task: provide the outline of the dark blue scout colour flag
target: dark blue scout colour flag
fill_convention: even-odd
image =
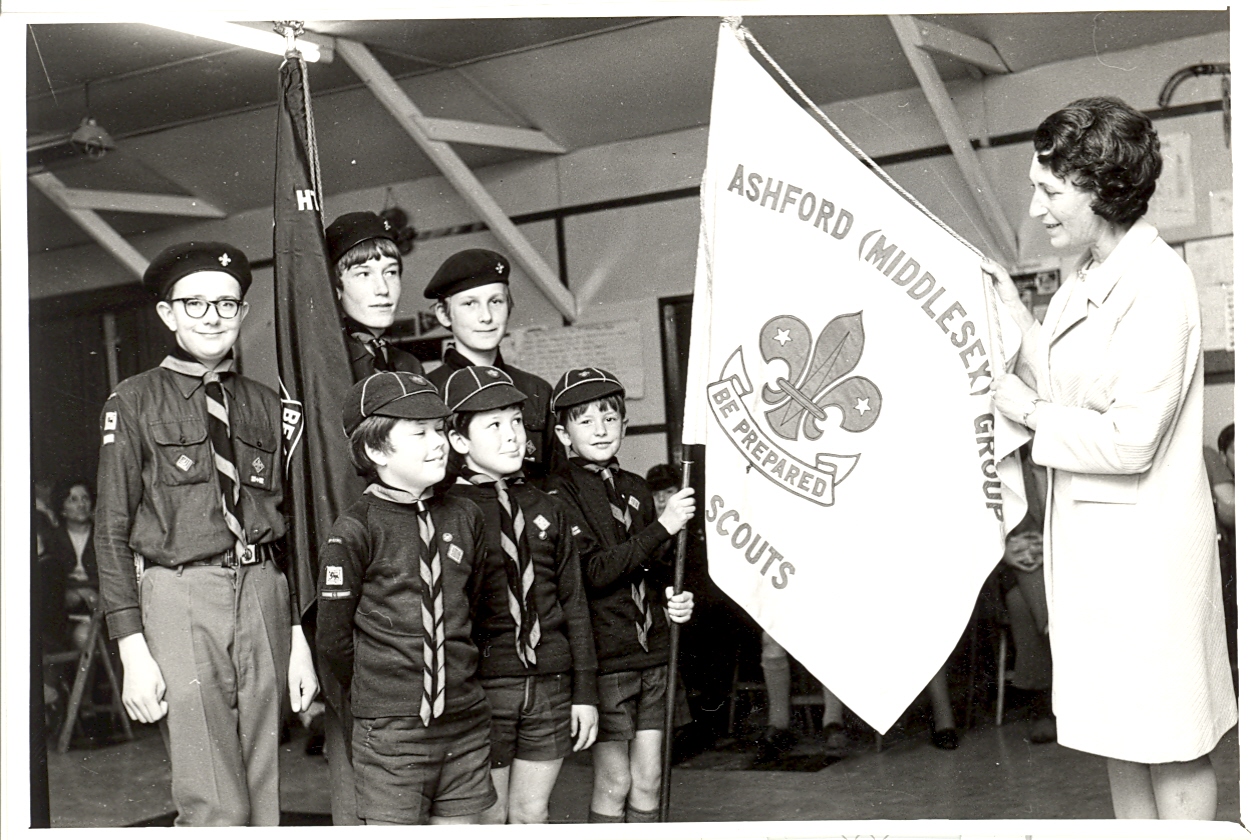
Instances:
[[[316,600],[317,552],[339,512],[348,506],[362,488],[351,464],[340,420],[340,405],[353,383],[323,236],[320,175],[304,60],[297,51],[289,53],[281,67],[274,195],[274,254],[276,339],[287,461],[288,545],[301,611],[306,614]]]

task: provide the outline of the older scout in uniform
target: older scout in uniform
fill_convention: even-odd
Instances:
[[[490,701],[492,713],[491,773],[500,800],[483,818],[486,823],[546,823],[549,800],[565,755],[593,744],[597,729],[595,651],[578,555],[565,506],[520,476],[527,437],[522,419],[525,395],[513,386],[510,376],[495,367],[471,366],[453,372],[443,395],[453,413],[449,441],[464,463],[447,494],[472,500],[484,513],[487,534],[482,587],[473,613],[474,635],[481,653],[478,675]]]
[[[336,285],[336,292],[342,311],[345,336],[354,383],[377,371],[394,370],[423,373],[421,362],[409,353],[390,344],[382,335],[394,322],[401,293],[402,261],[391,225],[375,213],[363,211],[344,214],[335,219],[325,231],[327,250]]]
[[[343,419],[354,466],[371,481],[361,498],[337,518],[320,556],[317,645],[335,680],[351,694],[353,767],[359,818],[374,824],[469,824],[497,801],[489,773],[490,711],[486,697],[475,676],[479,656],[470,633],[470,610],[485,548],[482,511],[466,500],[438,496],[432,489],[445,477],[448,451],[443,425],[448,410],[427,378],[404,372],[380,372],[357,383],[345,400]]]
[[[453,254],[437,270],[425,289],[425,297],[435,301],[434,312],[440,323],[452,332],[453,343],[444,354],[444,363],[429,374],[436,387],[443,389],[452,372],[473,365],[489,365],[503,370],[526,396],[523,419],[527,435],[524,470],[528,479],[541,480],[561,461],[550,408],[551,386],[541,378],[506,364],[498,348],[505,335],[513,304],[509,286],[510,264],[503,255],[487,249],[470,249]]]
[[[658,517],[645,479],[620,468],[615,457],[622,444],[626,422],[623,385],[609,372],[591,367],[567,371],[555,384],[553,402],[559,437],[573,455],[548,481],[548,489],[572,508],[596,646],[598,669],[599,734],[592,751],[594,773],[589,822],[658,822],[669,639],[665,618],[682,624],[690,619],[694,599],[689,591],[675,597],[665,583],[670,573],[664,556],[667,541],[694,516],[694,491],[689,488],[671,496]],[[684,702],[678,704],[679,719],[688,713]]]
[[[252,280],[247,257],[234,246],[210,242],[190,242],[165,248],[148,266],[143,282],[158,295],[157,313],[176,338],[176,346],[158,367],[121,382],[103,408],[95,541],[102,597],[110,635],[117,640],[124,673],[123,703],[133,720],[159,722],[169,753],[177,825],[278,825],[279,816],[279,730],[284,692],[296,712],[307,708],[317,690],[310,651],[300,624],[298,605],[281,566],[284,533],[280,401],[271,389],[235,373],[232,352],[248,305],[241,300]]]

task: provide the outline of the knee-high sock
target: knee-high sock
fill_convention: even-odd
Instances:
[[[769,725],[779,729],[787,729],[790,725],[791,710],[790,697],[790,665],[788,657],[766,657],[761,660],[763,676],[768,700],[768,719]]]

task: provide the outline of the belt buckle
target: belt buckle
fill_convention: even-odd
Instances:
[[[257,546],[253,544],[247,544],[242,556],[239,560],[239,565],[251,565],[260,562],[261,558],[260,553]]]

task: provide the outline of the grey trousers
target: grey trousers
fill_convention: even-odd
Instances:
[[[287,671],[291,640],[291,619],[286,578],[271,560],[234,569],[203,565],[174,570],[154,565],[145,571],[139,587],[145,639],[165,681],[168,712],[159,725],[170,757],[173,799],[178,812],[177,826],[277,825],[279,821],[279,732],[283,705],[287,697]]]

